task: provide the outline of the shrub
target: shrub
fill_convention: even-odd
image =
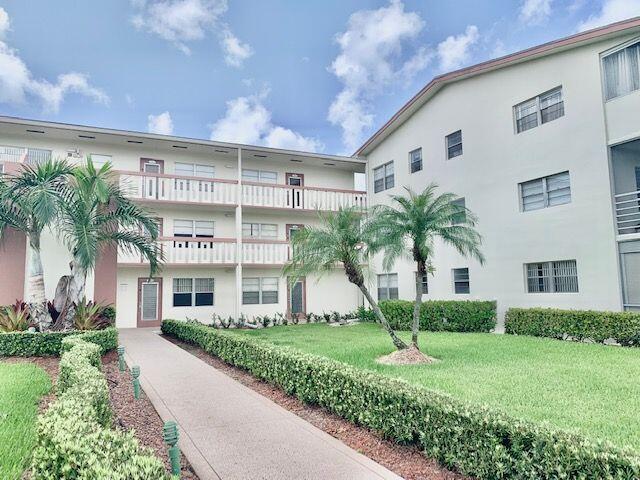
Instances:
[[[507,312],[505,318],[506,333],[563,339],[569,338],[581,341],[587,339],[599,342],[614,338],[620,344],[630,346],[640,346],[640,313],[628,312],[621,312],[566,310],[539,308],[510,308]]]
[[[0,307],[0,332],[18,332],[27,330],[29,328],[31,321],[29,310],[27,304],[18,300],[14,305]]]
[[[420,313],[420,330],[462,332],[487,332],[495,327],[496,317],[496,301],[460,301],[430,300],[422,303]],[[387,300],[379,303],[380,308],[392,327],[397,330],[411,330],[413,318],[413,302],[405,300]],[[376,321],[375,316],[371,310],[360,309],[357,316],[364,321]]]
[[[227,362],[247,370],[257,377],[279,387],[306,402],[320,405],[353,422],[374,430],[399,442],[418,443],[427,456],[436,458],[446,466],[480,479],[516,478],[521,479],[591,478],[610,479],[631,479],[640,476],[640,458],[635,452],[617,448],[606,442],[592,442],[578,435],[518,420],[479,405],[470,405],[459,400],[372,372],[363,371],[339,362],[247,337],[227,334],[198,324],[166,319],[162,325],[162,332],[198,346]]]
[[[104,329],[110,325],[110,321],[104,314],[105,306],[99,303],[95,303],[87,300],[84,296],[81,301],[76,305],[74,304],[75,309],[73,318],[74,324],[74,328],[77,330],[87,331]]]
[[[76,331],[62,332],[22,332],[0,333],[0,356],[57,356],[61,354],[62,342],[66,337],[75,336],[81,336],[86,340],[99,345],[103,354],[118,347],[117,346],[118,338],[116,329],[112,327],[103,330],[93,331],[88,331],[85,333],[80,333]]]
[[[31,478],[37,480],[77,479],[152,480],[168,478],[162,462],[147,449],[141,448],[132,433],[111,429],[111,411],[109,401],[109,390],[104,376],[99,368],[101,346],[84,341],[80,336],[67,337],[63,342],[65,349],[60,362],[60,373],[58,381],[58,399],[38,418],[36,430],[36,445],[33,452]]]

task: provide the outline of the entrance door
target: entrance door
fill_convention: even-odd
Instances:
[[[288,307],[291,317],[304,318],[306,311],[306,282],[304,277],[298,279],[292,286],[288,278]]]
[[[287,199],[287,206],[294,208],[304,208],[304,192],[302,187],[304,187],[304,175],[296,173],[286,173],[286,183],[290,186],[289,193]]]
[[[286,241],[290,241],[293,235],[298,231],[304,228],[306,226],[303,224],[286,224]],[[290,260],[292,256],[292,248],[290,243],[289,247],[288,256]]]
[[[138,304],[137,327],[156,327],[161,325],[162,317],[162,278],[138,278]]]
[[[142,194],[144,198],[155,199],[159,198],[159,177],[152,175],[143,177],[143,183]],[[140,171],[151,174],[160,174],[164,173],[164,160],[159,160],[144,158],[140,158]]]

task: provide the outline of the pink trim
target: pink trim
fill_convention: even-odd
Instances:
[[[344,189],[326,188],[322,187],[308,186],[292,186],[284,184],[265,183],[244,181],[243,180],[242,185],[256,186],[269,187],[273,187],[285,189],[296,190],[312,190],[344,193],[363,194],[367,193],[364,191],[360,191]]]
[[[398,118],[419,100],[433,89],[460,79],[481,74],[531,57],[543,55],[560,48],[570,46],[596,38],[620,32],[629,29],[640,27],[640,16],[635,18],[618,22],[602,27],[594,29],[540,45],[496,59],[484,62],[435,77],[405,104],[352,155],[354,157],[362,155],[364,151],[370,145],[398,120]]]
[[[7,228],[0,240],[0,273],[0,305],[5,305],[12,304],[17,300],[24,300],[24,295],[25,275],[27,244],[25,234],[12,229]]]
[[[216,237],[190,237],[168,236],[158,237],[158,241],[172,241],[183,242],[196,243],[201,242],[224,243],[235,243],[236,239],[232,238]]]
[[[188,205],[208,207],[210,206],[225,207],[236,207],[238,203],[224,203],[202,202],[185,201],[169,200],[135,197],[131,197],[131,200],[142,203],[149,203],[151,204],[156,203],[162,205],[168,204],[181,205]]]
[[[216,178],[212,178],[189,176],[178,175],[162,173],[156,173],[132,171],[118,170],[114,170],[115,173],[121,175],[138,176],[153,177],[162,178],[179,179],[201,181],[208,182],[238,184],[237,180],[233,180]]]

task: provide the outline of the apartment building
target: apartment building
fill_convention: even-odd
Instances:
[[[367,159],[369,204],[387,203],[389,194],[400,194],[404,185],[420,192],[429,182],[437,182],[442,192],[453,192],[459,196],[458,202],[477,214],[486,262],[484,266],[458,255],[453,249],[440,243],[435,244],[434,273],[423,279],[424,299],[496,299],[501,316],[508,307],[548,307],[611,310],[640,310],[640,18],[636,18],[559,40],[434,78],[355,153]],[[414,298],[415,265],[410,260],[400,261],[387,273],[376,260],[378,298]]]
[[[87,283],[87,297],[117,306],[117,327],[157,326],[163,318],[194,319],[209,323],[213,313],[224,316],[277,314],[300,315],[306,312],[352,311],[358,303],[358,290],[348,283],[341,268],[321,278],[302,278],[292,287],[280,271],[289,257],[289,237],[293,230],[318,223],[318,212],[336,211],[341,206],[366,207],[366,192],[354,191],[354,173],[365,171],[365,161],[357,158],[315,154],[115,130],[0,117],[0,164],[5,172],[15,171],[24,163],[35,163],[51,158],[62,158],[81,163],[88,154],[96,164],[111,162],[127,195],[148,208],[157,219],[161,234],[159,240],[165,256],[165,266],[155,277],[149,279],[149,267],[138,257],[115,251],[105,251]],[[0,246],[0,304],[7,304],[24,297],[25,287],[24,269],[27,246],[25,236],[10,231]],[[69,253],[55,233],[47,231],[43,240],[42,250],[47,298],[53,298],[58,278],[68,273]]]

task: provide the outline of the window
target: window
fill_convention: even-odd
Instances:
[[[248,169],[242,169],[242,180],[244,181],[260,183],[277,183],[277,173],[272,171],[268,171]]]
[[[398,275],[394,273],[388,274],[378,274],[378,301],[387,300],[398,299]]]
[[[470,287],[469,272],[468,268],[454,268],[453,271],[454,293],[457,294],[470,294]]]
[[[578,292],[578,282],[576,260],[563,260],[561,261],[543,262],[526,264],[527,288],[528,293],[573,293]]]
[[[389,162],[374,169],[374,191],[375,193],[395,187],[394,186],[394,171],[393,162]]]
[[[636,90],[640,89],[640,41],[634,44],[603,57],[605,100],[609,100],[626,94]]]
[[[95,168],[100,168],[104,165],[112,162],[112,156],[110,155],[98,154],[91,153],[93,154],[90,154],[93,165],[94,164]]]
[[[569,203],[571,202],[570,177],[568,171],[557,174],[522,183],[520,184],[521,208],[524,211],[528,211]]]
[[[409,153],[410,173],[414,173],[418,171],[422,170],[422,150],[423,149],[419,148],[410,152]]]
[[[423,275],[419,277],[417,272],[415,272],[417,282],[419,278],[419,280],[421,285],[421,293],[424,294],[428,294],[428,274]]]
[[[215,178],[215,167],[211,165],[206,165],[186,163],[182,163],[176,162],[174,168],[175,175],[184,176],[207,178]]]
[[[215,282],[213,278],[173,278],[173,307],[192,306],[214,306],[214,286]]]
[[[27,148],[27,153],[25,163],[33,165],[37,165],[51,160],[51,156],[52,154],[51,150],[32,148]]]
[[[243,238],[253,238],[268,239],[273,240],[277,239],[277,224],[246,223],[242,223],[243,234]]]
[[[243,304],[278,304],[278,287],[279,281],[278,277],[262,277],[260,278],[242,278],[242,284]]]
[[[466,213],[465,198],[459,198],[451,202],[451,205],[455,208],[455,212],[452,217],[452,225],[458,225],[462,224],[466,222]]]
[[[463,151],[462,144],[462,132],[463,131],[459,130],[447,136],[446,137],[447,155],[447,159],[449,159],[462,155]]]
[[[174,236],[179,237],[194,237],[198,238],[203,237],[214,237],[214,221],[208,221],[180,220],[176,219],[174,222]]]
[[[514,107],[516,123],[516,132],[520,133],[561,117],[564,115],[564,108],[562,90],[562,86],[519,104]]]

